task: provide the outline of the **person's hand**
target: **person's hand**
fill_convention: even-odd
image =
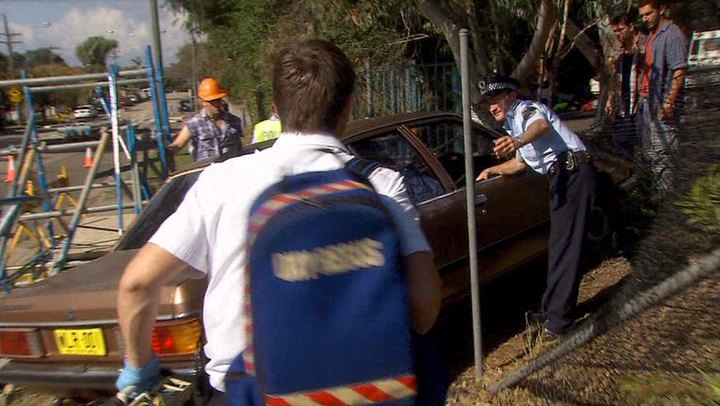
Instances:
[[[482,171],[476,179],[476,181],[486,180],[487,179],[492,175],[494,174],[492,170],[494,168],[490,167],[492,168],[488,168]]]
[[[499,138],[494,141],[494,146],[493,151],[495,155],[499,158],[515,152],[521,147],[523,146],[522,142],[518,138],[509,136],[504,136]]]
[[[605,107],[605,113],[608,118],[613,116],[614,114],[614,107],[613,103],[608,100]]]
[[[160,374],[160,364],[157,355],[153,352],[152,357],[149,362],[139,368],[134,367],[125,359],[124,367],[115,383],[117,389],[121,392],[130,392],[130,398],[134,398],[142,393],[150,390],[159,382]],[[135,389],[130,390],[131,386]]]
[[[675,114],[675,109],[673,105],[669,103],[664,103],[660,111],[660,119],[664,121],[667,120],[674,118]]]

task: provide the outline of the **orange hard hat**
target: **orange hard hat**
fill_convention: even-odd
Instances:
[[[212,78],[207,78],[201,81],[199,86],[198,93],[199,98],[205,101],[210,101],[219,99],[227,96],[228,94],[226,90],[222,89],[216,79]]]

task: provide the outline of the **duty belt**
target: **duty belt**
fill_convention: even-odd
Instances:
[[[562,168],[566,169],[569,172],[574,172],[579,164],[592,162],[592,157],[590,153],[586,151],[567,151],[558,155],[557,160],[551,164],[546,175],[550,178],[553,178],[558,172]]]

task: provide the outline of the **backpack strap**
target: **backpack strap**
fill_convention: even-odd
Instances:
[[[345,165],[346,168],[355,174],[365,179],[368,179],[369,175],[377,168],[381,166],[378,162],[364,159],[362,158],[355,157],[348,161]]]

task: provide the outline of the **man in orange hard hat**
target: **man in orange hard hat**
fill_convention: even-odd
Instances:
[[[212,158],[221,155],[232,155],[238,153],[242,143],[242,122],[240,118],[229,113],[223,106],[223,99],[229,93],[221,87],[215,78],[206,78],[199,85],[198,96],[202,102],[203,110],[188,120],[178,135],[171,144],[167,146],[169,152],[176,153],[191,141],[193,158],[195,161],[208,158]]]

